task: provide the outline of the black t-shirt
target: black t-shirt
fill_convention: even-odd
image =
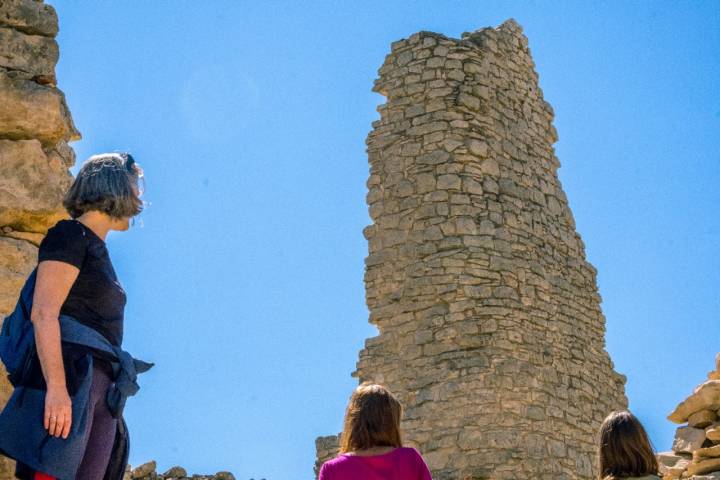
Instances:
[[[117,278],[104,241],[89,228],[77,220],[62,220],[49,230],[40,246],[38,254],[38,262],[49,260],[64,262],[77,267],[80,271],[61,309],[61,314],[69,315],[100,333],[116,346],[120,346],[122,342],[124,309],[126,302],[126,295]]]
[[[122,341],[124,309],[126,302],[126,295],[117,279],[104,241],[90,229],[77,220],[62,220],[49,230],[39,248],[38,261],[52,260],[64,262],[76,266],[80,271],[59,313],[72,316],[82,323],[96,330],[108,339],[112,344],[120,346]],[[100,368],[112,377],[113,373],[107,354],[81,345],[63,342],[62,349],[68,392],[72,397],[79,386],[79,381],[88,370],[87,355],[89,352],[94,358],[94,365]],[[45,381],[37,354],[35,354],[22,381],[25,386],[45,389]]]

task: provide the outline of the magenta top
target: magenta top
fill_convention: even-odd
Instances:
[[[320,471],[318,480],[432,480],[430,472],[419,452],[413,448],[401,447],[382,455],[364,456],[341,454],[337,457],[324,463]]]

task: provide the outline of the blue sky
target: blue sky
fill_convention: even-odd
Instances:
[[[546,100],[554,107],[560,140],[555,146],[562,165],[559,174],[598,278],[607,324],[607,344],[617,370],[628,376],[627,395],[659,450],[669,450],[674,428],[664,417],[706,376],[720,347],[720,214],[720,1],[654,2],[295,2],[190,1],[55,2],[60,19],[58,79],[84,139],[74,144],[80,162],[95,152],[130,150],[146,170],[148,206],[140,227],[108,238],[112,257],[128,295],[125,347],[158,366],[143,377],[141,394],[128,404],[127,417],[132,433],[131,464],[157,459],[161,470],[178,463],[197,473],[231,469],[238,479],[311,479],[315,437],[339,432],[345,403],[356,382],[350,376],[365,338],[376,334],[367,319],[362,278],[367,247],[361,231],[369,222],[365,201],[368,168],[364,141],[383,97],[369,91],[391,42],[425,29],[452,36],[514,18],[525,28]]]

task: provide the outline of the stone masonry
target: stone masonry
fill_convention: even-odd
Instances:
[[[383,383],[396,393],[406,408],[403,427],[407,444],[420,448],[436,479],[591,479],[596,470],[594,438],[601,421],[610,411],[627,407],[623,376],[615,372],[605,348],[605,324],[596,282],[596,270],[588,263],[568,203],[557,176],[558,163],[553,146],[557,139],[551,106],[544,100],[525,35],[513,19],[496,28],[484,28],[455,39],[425,31],[393,43],[373,88],[387,98],[367,139],[370,173],[367,198],[372,224],[363,231],[369,243],[365,277],[369,321],[378,327],[379,335],[366,341],[354,374],[359,380]],[[318,465],[336,453],[338,439],[334,436],[317,439]]]
[[[72,179],[67,169],[74,164],[75,156],[67,142],[81,138],[68,111],[63,93],[56,87],[55,68],[58,58],[58,46],[54,38],[58,32],[58,19],[53,7],[37,0],[0,0],[0,322],[14,307],[20,288],[37,261],[37,246],[49,227],[66,215],[61,203],[62,197]],[[0,406],[5,405],[10,391],[10,386],[0,364]],[[0,480],[13,478],[13,466],[8,460],[0,457]]]

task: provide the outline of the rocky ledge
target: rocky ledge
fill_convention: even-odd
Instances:
[[[151,461],[134,468],[128,465],[124,478],[124,480],[219,480],[235,480],[235,476],[232,473],[225,471],[218,472],[214,474],[196,474],[188,475],[187,471],[183,467],[175,466],[161,474],[157,472],[157,468],[156,461]]]

